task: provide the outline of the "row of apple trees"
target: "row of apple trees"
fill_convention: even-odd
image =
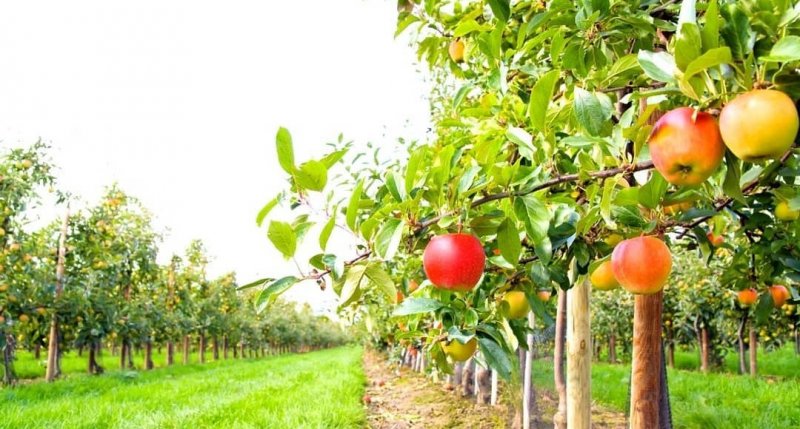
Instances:
[[[53,321],[58,321],[57,339],[60,353],[75,349],[88,351],[88,370],[92,373],[103,372],[97,353],[105,346],[112,346],[124,367],[134,367],[132,348],[146,351],[142,367],[152,368],[152,347],[167,347],[169,364],[176,350],[199,349],[199,360],[204,361],[207,348],[218,359],[221,349],[227,358],[229,345],[238,353],[266,347],[295,349],[327,346],[344,342],[342,331],[329,320],[312,315],[308,309],[298,313],[292,305],[281,303],[282,308],[258,315],[253,304],[253,291],[240,291],[233,272],[212,280],[205,274],[209,256],[201,241],[192,241],[183,256],[174,256],[166,266],[156,263],[160,235],[153,228],[151,215],[138,201],[115,186],[110,187],[97,204],[70,213],[66,227],[63,292],[56,294],[59,242],[64,224],[60,219],[37,230],[27,227],[32,209],[53,199],[63,203],[69,198],[55,190],[52,164],[48,157],[46,144],[37,143],[28,148],[5,150],[0,156],[0,300],[0,348],[4,353],[4,379],[8,384],[14,380],[14,351],[21,349],[34,351],[47,350]]]

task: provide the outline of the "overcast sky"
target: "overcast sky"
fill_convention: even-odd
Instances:
[[[53,145],[60,188],[77,194],[94,204],[105,186],[116,181],[157,215],[157,227],[171,229],[162,248],[161,260],[183,250],[192,238],[202,238],[214,259],[209,271],[213,276],[235,269],[241,282],[273,274],[286,274],[290,266],[270,247],[264,231],[257,229],[253,218],[263,204],[286,185],[274,152],[274,137],[278,126],[287,126],[293,134],[298,162],[316,155],[341,132],[357,142],[380,141],[398,136],[421,137],[428,123],[427,87],[417,70],[415,54],[405,41],[393,39],[396,17],[394,0],[238,1],[218,2],[140,0],[135,2],[83,1],[32,1],[0,3],[0,135],[3,145],[28,145],[40,137]],[[304,285],[291,296],[320,302],[316,287]]]

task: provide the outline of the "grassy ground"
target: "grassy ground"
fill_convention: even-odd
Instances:
[[[28,379],[41,378],[45,376],[47,351],[43,349],[40,357],[37,361],[32,352],[21,350],[16,351],[15,371],[20,379]],[[88,353],[84,352],[82,356],[78,356],[77,352],[71,351],[62,355],[62,372],[67,375],[86,373],[88,364]],[[119,356],[112,356],[109,350],[105,349],[97,359],[98,363],[107,371],[114,371],[119,369]],[[166,367],[166,354],[163,349],[160,353],[154,349],[153,354],[153,360],[156,367]],[[134,363],[137,368],[144,367],[144,354],[140,351],[134,355]],[[190,355],[190,363],[196,363],[200,360],[196,351]],[[182,362],[182,353],[176,352],[174,360],[178,365]],[[205,357],[207,362],[212,360],[212,354],[208,351]],[[231,351],[229,357],[233,357]]]
[[[752,429],[800,427],[800,384],[796,378],[777,380],[770,378],[751,379],[751,377],[725,373],[702,374],[695,371],[669,370],[668,376],[674,428],[701,428],[706,429],[725,428]],[[595,363],[592,367],[592,394],[593,400],[624,413],[628,411],[630,366]],[[535,385],[553,390],[553,370],[551,360],[538,360],[534,369]],[[761,360],[766,368],[770,368],[769,357]],[[781,353],[776,355],[779,361],[788,357]]]
[[[288,355],[258,359],[218,361],[200,365],[179,365],[147,372],[113,372],[97,377],[78,375],[55,384],[35,383],[12,389],[0,390],[0,428],[196,428],[219,427],[255,428],[360,428],[365,424],[365,412],[361,402],[365,381],[361,363],[361,348],[346,347],[300,355]]]

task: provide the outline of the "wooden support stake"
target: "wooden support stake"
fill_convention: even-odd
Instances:
[[[567,353],[567,428],[572,429],[590,429],[591,425],[591,364],[592,354],[589,299],[590,295],[590,283],[587,279],[572,287],[568,292],[567,333],[566,343]]]
[[[59,356],[60,352],[58,347],[59,341],[59,331],[57,314],[53,313],[49,335],[47,364],[46,373],[46,381],[51,382],[55,380],[59,374]],[[58,255],[56,269],[55,296],[57,298],[61,296],[63,289],[65,268],[66,244],[69,222],[69,207],[67,207],[62,220],[61,233],[59,238]]]
[[[662,354],[661,349],[661,321],[663,302],[663,292],[651,295],[635,295],[632,362],[630,429],[650,429],[659,427],[659,402],[661,391]]]

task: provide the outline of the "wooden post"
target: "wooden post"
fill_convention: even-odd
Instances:
[[[534,424],[533,413],[535,406],[535,400],[534,391],[532,383],[532,371],[534,339],[533,334],[529,333],[526,338],[527,346],[527,350],[524,354],[523,375],[523,403],[522,407],[523,417],[522,429],[532,429]],[[529,311],[528,318],[529,329],[533,330],[535,323],[535,314]]]
[[[46,380],[50,382],[54,381],[59,375],[59,332],[57,315],[54,311],[52,318],[49,335],[47,364],[46,373]],[[66,250],[66,241],[69,223],[69,207],[67,207],[62,219],[61,232],[59,239],[58,254],[56,271],[55,294],[56,298],[60,297],[63,291]]]
[[[491,386],[490,405],[497,405],[498,399],[498,375],[496,371],[492,369],[491,372]]]
[[[757,332],[754,324],[750,322],[749,341],[750,368],[750,374],[753,378],[757,376],[757,357],[758,341]]]
[[[572,429],[589,429],[591,425],[591,358],[592,350],[591,341],[589,300],[590,296],[590,285],[588,278],[573,286],[568,292],[567,333],[566,341],[567,355],[567,428]]]
[[[566,321],[567,303],[567,293],[558,287],[558,295],[553,358],[554,362],[554,384],[559,398],[558,407],[553,419],[555,429],[567,429],[567,401],[566,382],[564,370],[565,338],[567,325]]]
[[[661,318],[663,303],[663,292],[651,295],[636,295],[634,307],[634,326],[632,359],[630,429],[650,429],[659,427],[659,403],[661,392],[662,363],[661,340]]]

